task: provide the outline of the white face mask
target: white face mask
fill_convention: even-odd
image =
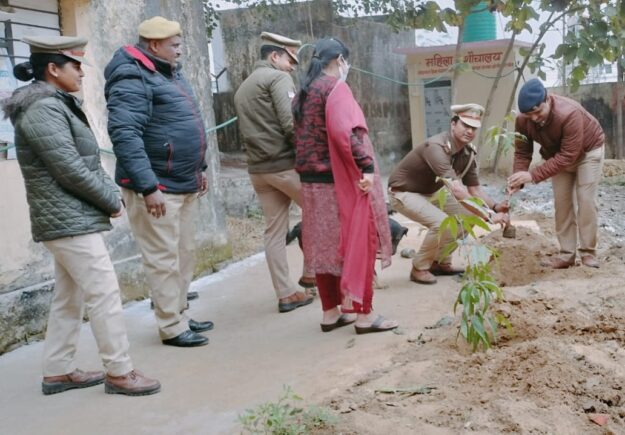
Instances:
[[[350,66],[345,60],[342,55],[338,57],[340,61],[342,61],[343,65],[339,63],[339,71],[340,75],[339,80],[344,82],[347,79],[350,68]]]

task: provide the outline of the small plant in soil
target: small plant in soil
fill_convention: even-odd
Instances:
[[[290,386],[284,386],[282,396],[275,402],[268,402],[260,405],[253,409],[249,409],[237,417],[243,428],[243,433],[274,435],[300,435],[307,434],[314,430],[331,427],[336,421],[336,417],[329,411],[323,408],[311,406],[304,408],[298,405],[303,399],[293,392]]]
[[[461,214],[447,216],[440,225],[439,236],[449,231],[455,240],[448,244],[442,253],[440,258],[446,258],[457,248],[464,257],[466,264],[465,272],[462,277],[462,285],[453,307],[454,314],[460,305],[463,308],[457,337],[462,335],[474,352],[480,348],[486,350],[496,341],[499,327],[504,326],[511,332],[511,323],[501,314],[491,312],[492,303],[503,299],[503,290],[498,284],[493,274],[493,264],[496,260],[498,255],[496,250],[480,242],[475,233],[475,228],[482,228],[490,233],[490,228],[484,219],[476,215],[468,215]],[[442,210],[447,199],[447,189],[440,189],[437,198]],[[479,198],[471,198],[466,200],[475,206],[485,208],[486,204]]]

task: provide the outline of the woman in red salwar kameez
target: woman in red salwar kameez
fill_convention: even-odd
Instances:
[[[350,51],[338,39],[328,38],[317,42],[306,77],[302,80],[301,87],[293,102],[295,124],[296,168],[302,183],[303,210],[302,223],[302,239],[308,265],[315,273],[323,310],[322,331],[326,332],[354,322],[358,334],[391,330],[399,326],[396,322],[375,314],[372,308],[374,267],[375,259],[380,257],[383,267],[390,265],[391,246],[386,207],[372,147],[363,113],[345,81],[349,67],[347,60]]]

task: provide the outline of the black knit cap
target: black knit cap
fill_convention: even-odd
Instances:
[[[546,95],[546,90],[541,81],[535,78],[526,82],[522,87],[519,93],[518,100],[518,106],[521,113],[526,113],[537,109],[540,104],[545,101]]]

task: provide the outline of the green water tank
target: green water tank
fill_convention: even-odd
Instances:
[[[472,12],[466,17],[463,36],[463,42],[469,42],[491,40],[496,39],[496,20],[495,16],[488,8],[490,2],[484,1],[472,8]]]

